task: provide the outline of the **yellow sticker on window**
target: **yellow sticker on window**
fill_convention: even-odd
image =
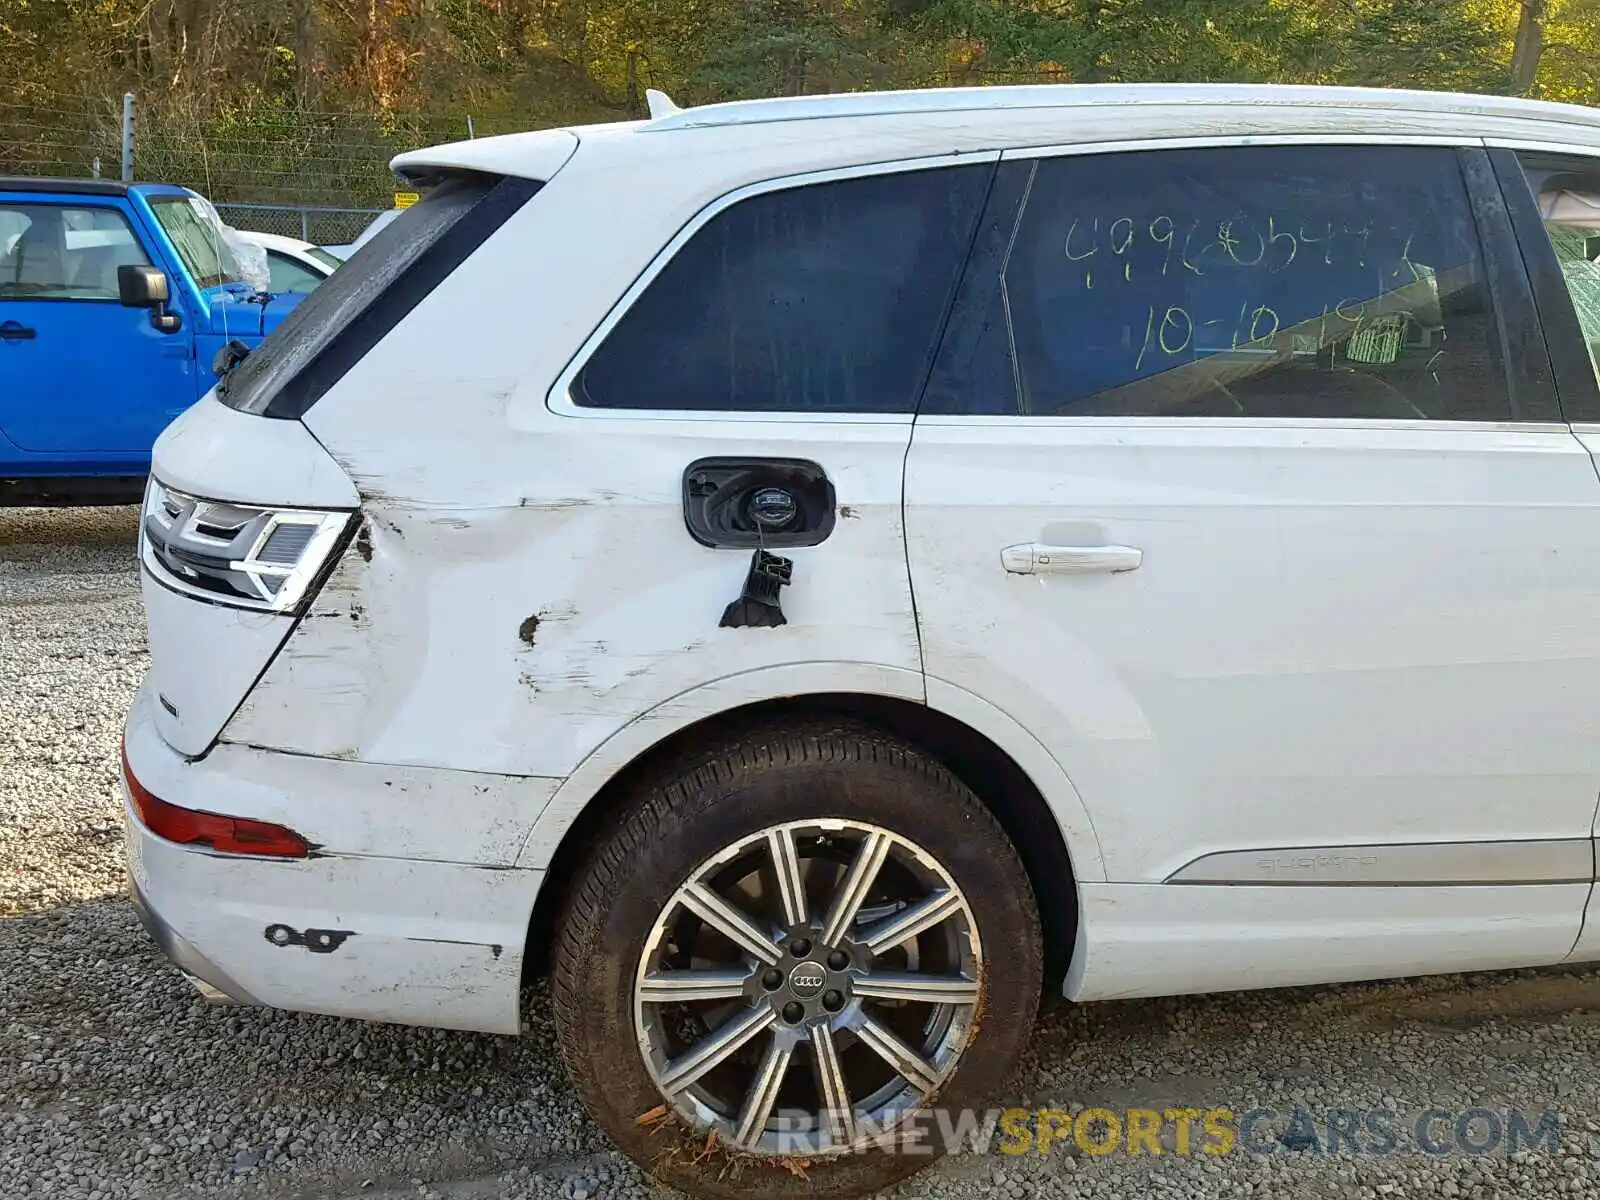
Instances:
[[[394,208],[398,210],[408,208],[417,202],[420,198],[419,193],[413,192],[396,192],[394,198]]]

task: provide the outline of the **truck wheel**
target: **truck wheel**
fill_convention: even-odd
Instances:
[[[963,1112],[994,1101],[1030,1036],[1041,987],[1041,934],[1034,894],[1014,848],[981,802],[940,763],[867,727],[810,722],[763,729],[680,760],[630,797],[580,867],[558,923],[553,975],[554,1012],[562,1054],[588,1109],[622,1151],[665,1183],[705,1197],[860,1196],[907,1178],[949,1149]]]

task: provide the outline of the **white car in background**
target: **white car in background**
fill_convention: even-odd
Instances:
[[[314,289],[343,262],[323,248],[303,240],[285,236],[246,230],[235,230],[238,236],[265,249],[270,276],[270,290],[276,293],[288,292],[307,293]]]
[[[352,243],[324,247],[327,252],[343,261],[348,261],[351,256],[399,215],[402,209],[391,209],[378,214]]]

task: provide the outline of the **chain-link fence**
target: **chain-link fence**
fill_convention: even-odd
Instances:
[[[224,221],[235,228],[296,238],[319,245],[338,246],[351,244],[382,209],[376,208],[349,208],[290,206],[217,202],[215,206]]]
[[[121,96],[99,100],[61,95],[46,94],[24,99],[0,99],[0,174],[79,178],[99,175],[114,179],[120,174],[123,104]]]
[[[0,99],[0,175],[153,180],[188,186],[212,200],[225,219],[238,227],[334,245],[351,242],[378,212],[393,206],[398,184],[387,163],[403,150],[476,136],[481,132],[472,117],[419,117],[311,111],[282,107],[197,114],[124,100],[122,96],[100,99],[45,93],[21,99]]]
[[[181,184],[209,198],[226,220],[240,227],[336,246],[353,240],[377,212],[394,206],[397,181],[387,165],[396,154],[409,149],[524,128],[513,118],[489,122],[465,113],[453,116],[314,111],[281,104],[193,111],[160,98],[90,97],[34,90],[24,97],[0,98],[0,175],[132,178]],[[1058,70],[955,69],[931,83],[949,85],[1055,82],[1065,78]]]
[[[134,126],[134,167],[138,177],[184,184],[222,203],[352,209],[392,205],[397,182],[388,165],[397,152],[468,137],[468,121],[312,111],[284,108],[233,111],[204,117],[155,109],[136,116]]]

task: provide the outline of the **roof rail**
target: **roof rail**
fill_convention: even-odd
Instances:
[[[1498,96],[1412,90],[1269,84],[1079,84],[998,85],[819,94],[722,102],[678,111],[661,93],[661,108],[652,97],[649,131],[758,124],[835,117],[864,117],[968,111],[1067,108],[1094,105],[1198,105],[1223,103],[1372,109],[1419,113],[1450,111],[1486,117],[1512,117],[1600,127],[1600,109]]]

